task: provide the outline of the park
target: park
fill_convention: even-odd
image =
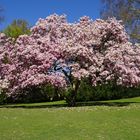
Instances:
[[[45,17],[37,17],[36,23],[33,23],[34,18],[29,16],[31,24],[25,20],[19,18],[14,19],[11,24],[6,25],[4,13],[6,12],[3,6],[12,6],[4,0],[0,9],[0,20],[1,24],[0,37],[0,139],[5,140],[95,140],[139,140],[140,134],[140,35],[140,17],[138,16],[140,11],[140,2],[136,0],[117,0],[113,1],[108,0],[89,2],[101,8],[100,16],[96,14],[100,11],[95,8],[95,15],[92,15],[93,9],[88,3],[83,1],[84,5],[92,9],[86,13],[87,15],[83,15],[84,11],[80,6],[82,16],[76,15],[72,6],[71,8],[72,14],[66,11],[63,15],[59,10],[63,7],[63,11],[69,5],[63,1],[57,4],[57,2],[48,2],[48,8],[54,11]],[[12,14],[13,8],[7,19],[17,17],[17,14]],[[52,8],[51,5],[57,5],[57,10]],[[19,6],[17,0],[14,0],[16,5]],[[23,2],[21,8],[24,8],[25,1]],[[28,7],[26,7],[25,13],[28,11]],[[73,19],[77,16],[78,20]],[[70,1],[69,4],[75,4]],[[41,13],[44,14],[43,8]],[[68,17],[72,18],[71,22]],[[24,18],[26,16],[21,13]]]

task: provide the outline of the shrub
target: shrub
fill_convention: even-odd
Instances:
[[[19,93],[15,94],[14,96],[10,96],[7,100],[9,100],[6,102],[13,103],[24,103],[39,102],[54,101],[65,99],[64,98],[62,90],[59,89],[50,85],[43,85],[41,86],[37,86],[39,87],[34,86],[34,87],[27,88],[23,90]]]
[[[78,91],[78,93],[76,97],[76,100],[79,101],[91,101],[108,100],[117,99],[133,97],[140,96],[140,87],[127,87],[116,85],[111,83],[107,84],[99,85],[95,87],[91,86],[92,85],[86,82],[88,81],[82,81],[81,85]]]
[[[1,88],[0,90],[0,104],[2,104],[6,103],[6,102],[7,97],[5,93]]]

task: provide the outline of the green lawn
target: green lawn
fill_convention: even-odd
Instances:
[[[65,101],[46,103],[25,104],[11,105],[6,105],[0,106],[0,140],[140,140],[140,97],[135,98],[127,99],[120,100],[116,100],[99,102],[92,102],[80,104],[76,107],[71,108],[66,106]]]

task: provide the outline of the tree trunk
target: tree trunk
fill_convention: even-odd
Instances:
[[[80,80],[76,81],[75,85],[73,85],[73,88],[70,92],[68,97],[67,98],[67,102],[70,107],[72,107],[76,106],[76,98],[78,90],[80,85],[80,81],[78,81]]]

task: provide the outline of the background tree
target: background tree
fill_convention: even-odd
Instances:
[[[11,37],[17,39],[19,35],[28,34],[30,33],[30,29],[29,24],[26,20],[18,19],[16,20],[15,20],[5,29],[2,31],[7,35],[5,36]]]
[[[129,33],[131,40],[131,41],[140,43],[140,0],[101,0],[103,4],[103,6],[101,12],[101,16],[103,19],[107,19],[109,17],[113,17],[113,16],[117,18],[118,20],[122,20],[125,25],[126,28],[128,33]]]

